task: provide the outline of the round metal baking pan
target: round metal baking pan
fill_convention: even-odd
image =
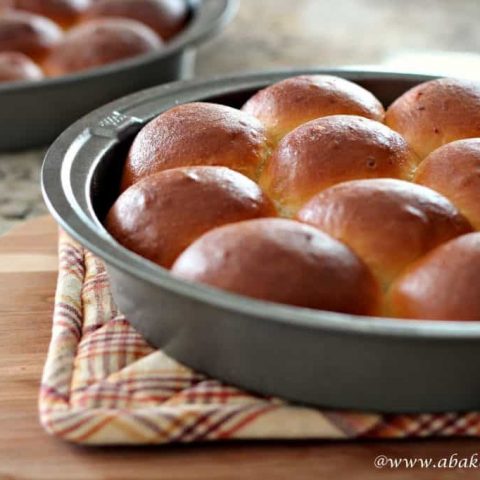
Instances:
[[[203,41],[216,33],[232,19],[238,7],[238,0],[189,0],[190,10],[190,20],[185,29],[173,39],[160,51],[75,74],[33,82],[24,82],[0,84],[0,151],[20,150],[49,144],[66,128],[73,122],[88,112],[118,97],[143,89],[186,77],[192,72],[196,46]]]
[[[424,412],[472,410],[480,408],[480,378],[475,372],[480,360],[480,323],[416,321],[354,316],[287,306],[255,300],[199,285],[190,284],[174,278],[165,270],[118,245],[101,226],[102,219],[117,195],[123,160],[134,135],[148,120],[176,104],[199,100],[213,101],[238,107],[259,88],[290,76],[305,73],[325,73],[338,75],[357,82],[370,90],[386,105],[410,87],[434,77],[386,72],[317,69],[313,70],[295,70],[192,82],[179,82],[143,91],[116,101],[86,116],[62,134],[47,153],[42,175],[44,197],[51,212],[63,229],[106,262],[115,301],[129,320],[150,342],[191,367],[225,381],[253,391],[327,408],[372,410],[386,412]]]

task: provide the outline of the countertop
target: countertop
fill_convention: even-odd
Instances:
[[[404,68],[425,67],[429,62],[433,69],[445,64],[444,55],[432,55],[432,51],[475,52],[480,46],[480,32],[475,21],[480,15],[480,2],[476,0],[422,0],[284,0],[241,0],[240,10],[236,18],[221,35],[201,48],[197,58],[197,75],[203,77],[218,74],[298,66],[325,66],[355,64],[382,64]],[[0,155],[0,234],[17,223],[45,212],[38,179],[44,150]],[[453,57],[455,66],[468,65],[469,71],[475,66],[480,71],[478,57],[463,54]]]

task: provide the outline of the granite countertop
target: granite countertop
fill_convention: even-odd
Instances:
[[[197,59],[196,75],[205,76],[244,71],[272,69],[279,67],[385,63],[391,66],[412,68],[419,64],[423,69],[429,63],[434,68],[445,65],[445,54],[432,55],[431,51],[472,52],[472,55],[455,55],[453,65],[480,72],[480,61],[473,55],[480,44],[480,32],[475,22],[480,15],[480,2],[476,0],[422,0],[284,0],[242,0],[239,13],[231,25],[218,37],[200,49]],[[40,193],[39,174],[44,150],[33,152],[0,155],[0,233],[26,218],[46,212]]]

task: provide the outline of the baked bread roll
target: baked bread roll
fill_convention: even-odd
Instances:
[[[63,33],[59,26],[49,19],[44,17],[26,12],[6,10],[0,17],[0,52],[18,52],[26,55],[36,62],[41,62],[62,39]]]
[[[89,69],[155,51],[162,47],[162,42],[156,33],[146,26],[133,20],[108,18],[89,22],[78,26],[69,31],[62,42],[52,51],[45,63],[45,68],[48,74],[52,76],[63,75]]]
[[[139,21],[148,26],[158,34],[163,40],[167,40],[180,32],[185,26],[188,16],[188,3],[184,0],[97,0],[87,11],[84,18],[88,20],[104,17],[119,17],[128,18]]]
[[[385,113],[382,105],[374,95],[360,86],[343,78],[327,75],[303,75],[283,80],[261,90],[251,97],[241,109],[255,116],[264,124],[272,141],[276,143],[288,133],[300,125],[317,118],[331,115],[342,114],[358,115],[382,122]]]
[[[445,78],[423,83],[411,89],[401,96],[387,109],[385,121],[388,126],[397,131],[406,139],[419,156],[423,158],[439,147],[450,142],[461,139],[480,136],[480,84],[474,81]]]
[[[259,170],[270,153],[270,148],[264,128],[258,120],[248,114],[227,106],[209,103],[190,103],[175,107],[163,113],[147,124],[137,135],[130,149],[124,170],[122,190],[146,176],[171,168],[199,165],[218,165],[228,167],[254,179],[258,176]]]
[[[415,182],[431,188],[439,192],[451,200],[476,229],[480,230],[480,139],[475,138],[456,141],[441,147],[430,154],[420,165],[415,176]]]
[[[337,183],[349,180],[366,178],[387,177],[406,179],[412,179],[418,159],[401,136],[382,124],[362,117],[347,115],[335,115],[314,120],[299,127],[284,137],[268,162],[259,182],[273,200],[277,202],[285,215],[291,215],[315,194]]]
[[[191,242],[210,229],[232,222],[265,216],[276,216],[275,209],[270,201],[253,181],[237,172],[224,167],[201,166],[172,169],[144,178],[121,194],[112,207],[106,219],[106,228],[125,247],[164,267],[170,267],[174,260]]]
[[[437,248],[408,268],[406,272],[393,284],[389,297],[390,313],[398,317],[414,319],[480,321],[480,285],[479,281],[480,263],[480,233],[473,233],[455,239]]]
[[[411,263],[437,246],[453,238],[472,231],[470,224],[449,200],[429,188],[403,181],[392,179],[370,179],[346,182],[332,187],[320,193],[310,200],[298,213],[297,219],[315,226],[348,245],[364,260],[385,288]]]
[[[49,18],[64,28],[70,27],[72,25],[78,20],[80,16],[87,8],[91,4],[92,0],[5,0],[6,4],[12,8],[31,12]]]
[[[179,256],[172,268],[173,275],[191,281],[199,282],[235,293],[269,301],[305,307],[363,315],[376,314],[379,300],[379,288],[369,270],[357,256],[343,244],[314,228],[291,220],[281,219],[258,219],[231,224],[211,230],[197,240]]]
[[[33,81],[43,79],[43,72],[31,59],[22,53],[14,52],[4,52],[0,54],[0,83],[22,81]]]

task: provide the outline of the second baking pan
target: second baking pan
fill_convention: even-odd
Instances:
[[[71,75],[34,82],[5,84],[0,84],[0,151],[21,150],[46,145],[55,139],[68,125],[95,108],[123,95],[142,89],[185,77],[191,71],[195,50],[199,43],[220,30],[235,14],[239,0],[190,0],[190,21],[184,30],[164,47],[161,51]]]

